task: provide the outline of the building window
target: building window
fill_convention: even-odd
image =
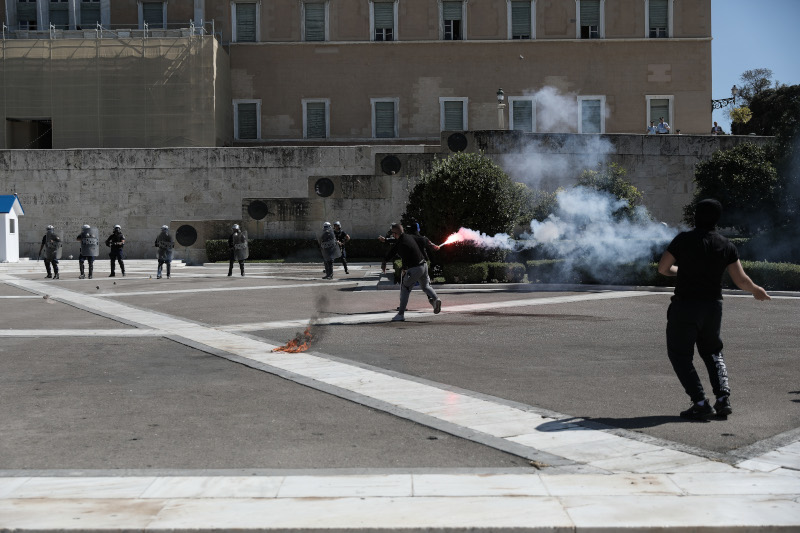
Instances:
[[[304,41],[327,41],[328,37],[327,35],[328,3],[314,2],[304,2],[302,5],[302,19],[303,27],[302,32]]]
[[[259,30],[259,3],[251,2],[236,2],[232,4],[232,19],[233,23],[232,30],[232,42],[257,42]]]
[[[510,112],[509,113],[509,129],[526,132],[536,132],[535,103],[532,98],[524,97],[509,97]]]
[[[17,4],[17,18],[19,30],[24,31],[28,30],[33,31],[38,30],[37,5],[35,0],[19,0]]]
[[[595,39],[604,37],[604,0],[576,0],[577,4],[577,33],[576,38],[581,39]]]
[[[520,1],[516,1],[508,0],[508,17],[509,39],[535,39],[534,20],[533,14],[535,13],[534,2],[530,0]]]
[[[50,24],[54,26],[56,29],[69,30],[69,21],[68,0],[50,0],[49,9]]]
[[[397,2],[370,2],[371,13],[372,37],[374,41],[392,41],[396,40],[396,31],[395,26]]]
[[[100,0],[82,0],[80,4],[80,26],[84,29],[96,29],[97,24],[101,24],[101,7]]]
[[[605,96],[578,96],[578,133],[605,133]]]
[[[648,117],[647,118],[647,125],[652,120],[657,126],[661,117],[667,123],[672,125],[673,121],[673,104],[674,96],[670,95],[647,95],[646,97]]]
[[[440,129],[443,131],[464,131],[468,129],[467,110],[468,102],[468,98],[440,97]]]
[[[261,137],[260,125],[261,111],[261,100],[234,100],[234,138],[237,140],[259,140]]]
[[[645,0],[646,30],[646,37],[651,38],[666,38],[671,37],[672,33],[672,26],[671,28],[673,0]]]
[[[305,99],[302,101],[303,109],[303,124],[304,138],[310,139],[319,138],[327,138],[330,136],[329,123],[329,110],[330,104],[328,99]]]
[[[465,6],[463,1],[441,1],[442,36],[443,40],[464,40],[466,37],[465,27],[466,29],[465,21],[466,17],[464,11]]]
[[[9,233],[11,234],[15,234],[16,232],[16,221],[14,218],[10,218],[9,221]]]
[[[140,28],[144,29],[145,23],[149,29],[166,29],[166,24],[167,16],[166,12],[167,8],[167,2],[139,2]]]
[[[397,113],[399,98],[371,98],[372,110],[372,133],[373,138],[394,138],[398,137]]]

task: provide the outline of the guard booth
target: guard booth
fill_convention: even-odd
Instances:
[[[19,198],[15,195],[0,195],[0,262],[19,262],[19,217],[25,214],[20,203]]]

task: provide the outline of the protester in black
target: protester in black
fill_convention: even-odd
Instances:
[[[441,301],[430,284],[427,263],[421,249],[428,248],[438,252],[440,246],[431,243],[426,237],[417,236],[404,233],[403,227],[398,222],[391,225],[391,231],[395,241],[385,256],[382,266],[382,270],[385,274],[387,262],[399,255],[402,261],[405,272],[401,282],[400,293],[400,304],[397,315],[391,321],[404,321],[404,315],[412,289],[417,282],[428,297],[429,301],[433,307],[435,315],[441,311]]]
[[[682,417],[699,420],[703,420],[715,415],[726,416],[732,413],[728,375],[722,352],[723,344],[720,336],[722,313],[722,278],[726,269],[735,284],[741,289],[751,293],[758,300],[770,300],[769,296],[763,288],[754,284],[743,270],[736,248],[728,239],[714,231],[723,209],[717,200],[701,200],[696,206],[694,230],[681,233],[674,238],[661,258],[658,267],[660,274],[677,277],[676,287],[668,311],[668,320],[666,332],[668,357],[678,378],[693,403],[689,409],[680,413]],[[707,399],[699,377],[692,362],[695,345],[707,369],[716,401],[713,408]]]

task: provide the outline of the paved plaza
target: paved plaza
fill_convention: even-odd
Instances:
[[[800,293],[774,293],[772,302],[758,302],[742,292],[726,293],[723,330],[734,412],[727,420],[687,421],[677,415],[689,405],[666,356],[664,332],[670,292],[661,289],[522,285],[438,285],[443,311],[435,316],[420,290],[413,291],[405,322],[391,323],[399,293],[375,264],[353,264],[347,276],[338,265],[332,281],[322,280],[322,264],[247,264],[247,276],[226,277],[227,265],[175,266],[172,279],[155,280],[155,261],[128,261],[127,277],[108,278],[108,261],[98,261],[94,279],[78,280],[76,261],[63,261],[61,280],[44,279],[44,265],[31,262],[0,266],[0,531],[607,531],[800,531],[800,367],[796,343],[800,335]],[[300,353],[273,352],[307,328],[313,337],[310,350]]]

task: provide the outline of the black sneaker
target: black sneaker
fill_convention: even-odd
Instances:
[[[47,279],[52,278],[52,274],[48,273],[46,276]]]
[[[730,402],[729,396],[724,396],[716,401],[714,405],[714,409],[716,412],[717,416],[722,416],[726,417],[732,413],[732,408]]]
[[[109,276],[110,277],[115,277],[115,273],[113,272],[111,272]]]
[[[696,403],[695,403],[688,409],[680,413],[680,417],[696,420],[706,420],[715,415],[716,413],[714,409],[708,401],[706,400],[702,406]]]
[[[434,314],[436,314],[440,313],[442,303],[440,299],[436,299],[433,305],[433,310]]]

